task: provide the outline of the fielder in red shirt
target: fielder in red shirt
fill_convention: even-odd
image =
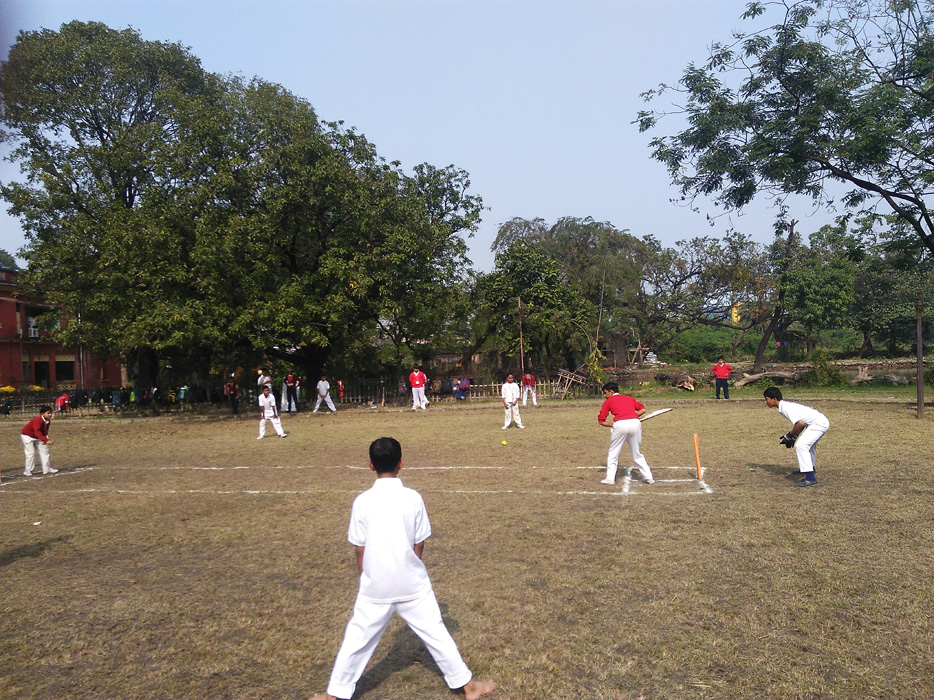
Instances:
[[[21,438],[25,454],[25,465],[24,476],[31,476],[35,465],[36,454],[38,451],[43,474],[54,474],[58,471],[50,466],[50,452],[49,447],[54,443],[48,437],[48,432],[52,416],[52,408],[48,406],[41,406],[39,415],[26,424],[21,432]]]
[[[728,376],[734,370],[731,366],[725,363],[725,359],[721,356],[711,370],[711,374],[715,376],[716,390],[716,399],[720,400],[720,393],[722,388],[725,400],[729,400]]]
[[[642,433],[639,417],[645,413],[645,406],[630,396],[620,394],[617,382],[608,382],[602,387],[605,399],[598,416],[598,424],[611,428],[611,439],[607,459],[607,469],[606,478],[600,483],[610,485],[615,483],[619,455],[624,443],[628,443],[633,460],[640,470],[643,482],[650,485],[654,483],[650,467],[640,450]],[[613,420],[607,421],[612,412]]]
[[[415,365],[409,376],[409,381],[412,389],[413,401],[412,410],[420,409],[427,409],[428,403],[425,394],[425,386],[427,382],[427,377],[422,371],[420,366]]]

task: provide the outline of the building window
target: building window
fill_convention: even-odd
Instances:
[[[55,361],[55,374],[57,382],[68,381],[74,381],[75,377],[75,365],[74,361]]]

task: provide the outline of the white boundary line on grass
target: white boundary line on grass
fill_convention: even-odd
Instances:
[[[442,492],[456,494],[480,494],[495,495],[512,494],[574,496],[615,496],[619,495],[686,496],[713,494],[712,490],[703,480],[697,481],[701,490],[669,492],[658,489],[632,491],[630,487],[632,482],[631,473],[634,467],[627,467],[623,478],[620,491],[556,491],[509,489],[455,489]],[[334,493],[333,489],[326,490],[222,489],[102,489],[89,488],[83,489],[56,490],[55,493],[112,493],[130,495],[182,495],[186,494],[233,495],[307,495]],[[324,467],[308,465],[291,467],[280,466],[268,467],[235,466],[225,467],[158,467],[142,470],[161,471],[216,471],[260,469],[336,469],[369,470],[369,468],[349,465]],[[489,466],[440,466],[407,468],[406,471],[461,470],[503,470],[505,467]],[[4,481],[0,481],[0,487],[15,484],[31,484],[34,480],[23,477],[10,477]],[[61,470],[56,474],[47,476],[64,476],[91,470],[95,467],[77,467],[72,469]],[[673,479],[656,479],[656,483],[668,484],[696,482],[695,478],[677,478]],[[687,470],[691,467],[670,466],[666,467],[656,467],[656,471],[664,469]],[[15,489],[18,494],[39,493],[34,490]],[[359,489],[337,489],[343,493],[360,493]],[[581,466],[577,469],[604,469],[605,467]]]
[[[359,494],[361,489],[331,490],[212,490],[205,489],[173,490],[97,489],[80,489],[56,490],[54,494],[108,494],[131,495],[303,495],[325,495],[338,492],[352,494]],[[523,495],[566,496],[592,496],[615,497],[622,495],[619,491],[555,491],[510,489],[496,490],[478,490],[456,489],[440,492],[441,493],[464,495],[506,495],[510,494]],[[669,492],[653,491],[650,495],[663,497],[704,495],[703,491],[681,492]],[[25,495],[48,492],[33,490],[18,490],[14,493]],[[423,489],[423,493],[440,493],[433,489]]]
[[[293,469],[346,469],[364,471],[370,471],[369,466],[347,465],[332,465],[328,466],[314,465],[294,465],[290,466],[272,465],[270,466],[218,466],[212,467],[208,466],[170,467],[117,467],[125,470],[148,471],[208,471],[247,470],[254,469],[263,470],[276,469],[280,470]],[[438,466],[436,467],[406,467],[405,472],[436,470],[502,470],[504,467],[494,466]]]

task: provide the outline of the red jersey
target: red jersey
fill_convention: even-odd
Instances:
[[[48,442],[48,435],[49,423],[40,415],[32,419],[22,430],[22,434],[46,443]]]
[[[521,384],[524,386],[534,386],[536,381],[534,375],[528,373],[523,375],[521,379]]]
[[[412,371],[409,376],[409,381],[412,388],[419,388],[424,387],[427,380],[426,376],[423,372],[419,371]]]
[[[288,388],[297,388],[300,384],[300,378],[296,375],[289,373],[285,379],[285,383]]]
[[[725,363],[719,365],[719,363],[712,368],[711,372],[716,378],[721,379],[726,379],[733,370],[731,366]]]
[[[604,402],[598,416],[598,422],[603,422],[611,412],[614,417],[614,422],[630,419],[638,418],[637,411],[645,409],[644,405],[637,401],[631,396],[619,394],[614,394]]]

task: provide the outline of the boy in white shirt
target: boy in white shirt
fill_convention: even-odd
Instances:
[[[281,438],[285,438],[286,434],[283,430],[277,409],[275,396],[271,395],[271,390],[269,385],[264,385],[262,389],[262,393],[258,398],[258,404],[260,408],[261,415],[258,440],[264,439],[267,419],[271,422],[277,434]]]
[[[501,395],[505,412],[505,422],[502,430],[508,429],[513,421],[520,429],[524,429],[519,412],[518,404],[520,393],[520,387],[515,383],[513,374],[508,374],[506,380],[501,389]]]
[[[330,396],[330,386],[325,374],[322,374],[320,380],[316,386],[316,390],[317,396],[315,405],[312,412],[317,413],[322,402],[325,402],[331,412],[336,412],[337,410]]]
[[[374,485],[355,499],[352,509],[348,538],[355,547],[360,586],[353,613],[335,662],[326,694],[316,694],[311,700],[351,699],[360,677],[394,614],[398,614],[423,641],[444,675],[450,689],[463,688],[466,700],[475,700],[492,692],[496,687],[496,683],[476,680],[462,659],[455,643],[445,626],[427,572],[421,559],[425,541],[432,532],[421,496],[414,490],[404,487],[398,477],[402,464],[401,444],[393,438],[384,437],[373,442],[369,448],[370,468],[378,474]]]
[[[778,408],[780,414],[791,421],[793,425],[790,431],[780,438],[780,443],[788,448],[795,447],[799,468],[796,473],[803,475],[805,478],[795,483],[795,487],[817,486],[816,473],[816,444],[830,428],[829,420],[821,413],[810,407],[784,400],[781,391],[776,387],[768,387],[763,394],[767,405],[771,408]]]

